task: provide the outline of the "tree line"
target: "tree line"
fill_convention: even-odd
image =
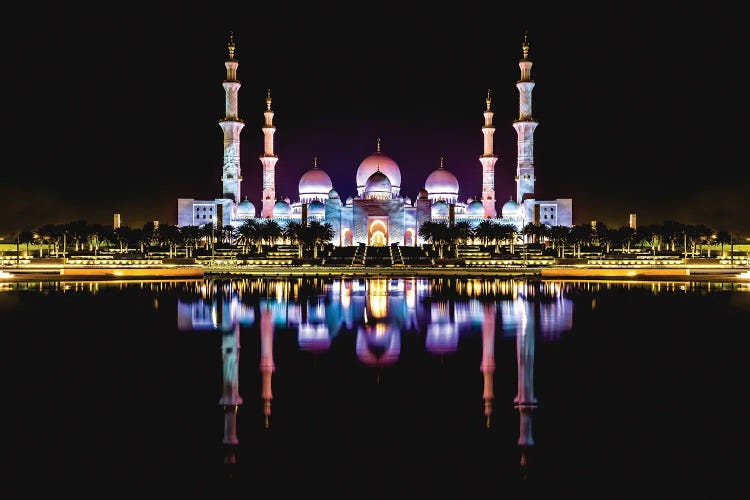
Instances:
[[[274,245],[282,242],[299,246],[299,256],[317,257],[317,252],[330,243],[335,234],[330,223],[312,220],[305,223],[294,221],[287,222],[283,228],[275,219],[248,219],[239,226],[228,225],[214,227],[213,223],[183,226],[148,222],[138,229],[127,226],[115,227],[99,224],[90,224],[85,220],[77,220],[64,224],[46,224],[35,230],[25,230],[17,233],[16,244],[25,246],[28,254],[29,245],[38,245],[51,256],[67,255],[71,252],[89,252],[95,254],[103,249],[146,254],[157,249],[163,249],[172,257],[182,256],[192,257],[197,250],[210,251],[217,248],[234,248],[245,254],[251,252],[261,253],[263,245]],[[628,226],[609,228],[602,222],[570,226],[550,226],[540,223],[528,223],[520,230],[514,225],[486,218],[474,226],[468,222],[427,221],[419,227],[418,234],[442,254],[443,250],[463,244],[476,244],[495,246],[497,253],[504,249],[513,253],[516,245],[535,243],[555,252],[558,257],[579,256],[582,249],[597,247],[604,253],[619,252],[628,253],[634,248],[646,248],[655,253],[665,251],[696,255],[703,245],[720,245],[723,253],[724,245],[734,244],[734,235],[724,229],[716,231],[705,225],[690,225],[668,220],[660,224],[651,224],[635,228]]]

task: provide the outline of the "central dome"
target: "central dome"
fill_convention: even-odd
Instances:
[[[376,152],[368,156],[359,165],[356,175],[357,189],[360,196],[364,193],[365,185],[372,174],[379,170],[388,177],[391,187],[393,196],[398,196],[400,191],[401,179],[400,169],[397,163],[391,158],[380,151],[380,141],[378,138],[377,148]]]
[[[317,158],[315,158],[313,168],[304,173],[300,179],[299,184],[299,189],[300,201],[307,202],[317,199],[321,200],[327,198],[328,194],[332,188],[332,181],[326,172],[318,168],[317,163]]]
[[[365,198],[371,199],[375,198],[380,199],[391,199],[392,187],[390,180],[384,173],[379,170],[377,170],[367,179],[364,190]]]

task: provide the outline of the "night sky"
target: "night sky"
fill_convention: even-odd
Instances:
[[[515,193],[516,133],[511,124],[518,115],[518,64],[524,32],[528,32],[534,89],[536,199],[573,198],[573,224],[599,220],[611,227],[627,226],[629,213],[637,213],[639,226],[669,220],[750,234],[750,166],[740,152],[747,143],[745,66],[749,38],[740,13],[715,1],[697,8],[664,1],[657,10],[631,2],[612,7],[596,2],[585,8],[566,5],[510,7],[502,3],[445,2],[445,7],[406,8],[407,3],[306,4],[303,8],[284,2],[224,2],[190,7],[167,1],[140,8],[130,4],[101,4],[98,10],[35,3],[8,22],[3,34],[6,152],[13,152],[0,171],[0,192],[5,206],[0,235],[80,219],[110,225],[114,213],[121,213],[123,226],[140,227],[146,222],[177,223],[177,198],[213,199],[221,196],[223,89],[229,32],[234,32],[240,89],[242,191],[260,212],[262,128],[266,93],[270,88],[274,111],[277,196],[298,199],[298,179],[317,160],[342,198],[356,195],[355,170],[381,139],[382,150],[402,168],[402,195],[414,198],[440,162],[460,180],[459,200],[480,196],[481,188],[482,125],[487,91],[491,92],[495,131],[497,209]]]

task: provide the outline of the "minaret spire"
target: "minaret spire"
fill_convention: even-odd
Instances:
[[[223,148],[222,189],[223,197],[234,201],[233,212],[241,201],[240,192],[240,185],[242,181],[240,163],[240,135],[245,123],[238,117],[238,92],[241,86],[237,78],[237,70],[239,62],[235,58],[235,44],[233,32],[230,32],[227,46],[229,58],[225,61],[226,77],[222,84],[225,91],[225,117],[218,122],[223,132]],[[228,219],[224,221],[217,221],[217,225],[223,226],[228,223]]]
[[[279,158],[274,153],[273,137],[276,129],[273,125],[273,119],[274,113],[271,108],[271,92],[268,88],[266,99],[266,109],[264,113],[264,125],[262,129],[264,136],[264,153],[260,158],[262,165],[262,202],[261,217],[265,217],[269,218],[273,216],[273,207],[276,201],[275,182],[275,165]]]
[[[516,202],[521,205],[525,200],[534,198],[534,185],[535,181],[533,149],[533,134],[538,123],[532,117],[532,91],[535,85],[531,77],[532,62],[529,58],[529,50],[530,46],[526,32],[522,44],[523,58],[518,62],[521,70],[521,78],[516,85],[519,91],[519,118],[512,123],[518,135],[517,146]]]
[[[485,218],[493,218],[497,216],[496,208],[495,204],[496,200],[494,182],[494,167],[498,157],[493,152],[493,138],[495,129],[492,123],[492,119],[494,114],[491,109],[490,89],[487,89],[486,108],[484,112],[484,124],[482,131],[484,137],[483,144],[483,154],[479,159],[482,166],[482,200]]]

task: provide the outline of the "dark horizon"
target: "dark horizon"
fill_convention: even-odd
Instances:
[[[109,225],[119,212],[124,226],[139,227],[152,220],[176,224],[178,198],[212,199],[221,197],[222,132],[217,122],[223,117],[226,46],[231,30],[237,45],[240,117],[246,122],[241,135],[242,192],[260,211],[262,124],[266,93],[270,88],[274,111],[277,196],[296,200],[299,177],[317,161],[343,199],[356,194],[355,170],[381,139],[382,151],[400,164],[403,195],[414,199],[440,161],[459,179],[461,202],[481,191],[482,124],[487,90],[492,98],[497,209],[515,193],[516,133],[511,124],[518,115],[518,64],[524,31],[529,34],[534,117],[539,123],[534,135],[536,199],[572,198],[574,225],[599,220],[611,227],[627,226],[629,213],[636,213],[639,226],[669,220],[750,235],[750,221],[741,210],[750,198],[750,169],[745,168],[738,151],[747,130],[738,107],[744,100],[734,67],[748,41],[731,10],[692,11],[679,4],[662,11],[630,4],[627,11],[600,7],[506,8],[494,13],[468,3],[459,10],[430,10],[429,15],[382,8],[365,13],[321,7],[310,13],[281,4],[248,13],[225,6],[215,12],[174,5],[112,13],[47,9],[33,16],[33,25],[18,24],[10,35],[11,116],[16,117],[9,144],[27,155],[4,170],[0,191],[9,209],[0,222],[0,235],[79,219]]]

